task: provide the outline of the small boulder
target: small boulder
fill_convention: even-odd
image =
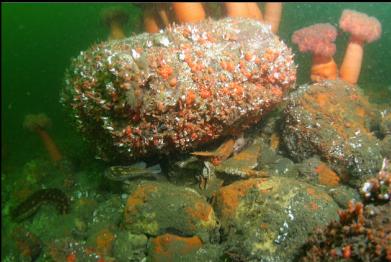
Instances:
[[[179,187],[168,183],[146,182],[140,184],[136,189],[129,197],[126,204],[124,214],[124,223],[125,227],[135,234],[145,234],[153,236],[157,236],[166,233],[174,233],[178,235],[187,237],[198,236],[204,241],[214,238],[218,228],[214,212],[210,204],[194,190],[186,187]]]

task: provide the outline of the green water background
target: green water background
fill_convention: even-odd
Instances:
[[[11,172],[33,158],[47,156],[42,144],[36,135],[23,128],[23,121],[26,114],[43,112],[51,118],[53,124],[49,132],[67,157],[75,157],[90,153],[70,122],[59,102],[59,93],[63,83],[64,70],[70,65],[70,59],[93,44],[107,39],[109,31],[100,21],[100,15],[103,9],[112,6],[121,6],[131,13],[130,20],[126,29],[127,35],[142,32],[142,12],[139,6],[133,4],[75,3],[71,4],[27,3],[20,4],[6,3],[2,5],[2,76],[1,80],[2,88],[1,128],[2,136],[2,172]],[[366,13],[379,19],[383,29],[381,39],[365,47],[364,61],[359,84],[374,101],[381,103],[391,103],[391,3],[288,3],[284,5],[279,35],[295,52],[295,61],[299,65],[298,76],[298,84],[309,82],[309,74],[311,59],[310,54],[300,54],[297,48],[290,40],[292,33],[299,28],[317,23],[331,23],[337,27],[342,10],[351,9]],[[341,64],[349,35],[341,33],[336,40],[337,50],[335,57],[337,64]]]

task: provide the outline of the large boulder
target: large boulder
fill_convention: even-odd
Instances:
[[[217,21],[208,19],[196,24],[172,25],[160,33],[152,34],[146,33],[118,41],[109,41],[95,45],[75,58],[66,75],[65,85],[61,97],[61,102],[70,109],[80,131],[96,146],[101,157],[127,159],[135,157],[191,149],[216,139],[245,129],[252,124],[258,121],[269,111],[282,101],[283,94],[294,85],[296,77],[296,68],[291,50],[275,35],[271,31],[269,26],[254,20],[241,18],[227,18]]]

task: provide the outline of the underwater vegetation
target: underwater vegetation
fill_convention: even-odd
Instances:
[[[382,32],[381,23],[374,17],[349,9],[342,11],[338,29],[350,35],[345,55],[340,67],[335,57],[339,35],[335,21],[307,25],[291,34],[291,40],[300,52],[308,52],[311,56],[310,83],[297,85],[297,71],[301,69],[291,48],[278,36],[283,8],[282,3],[267,3],[262,5],[255,3],[180,3],[135,4],[143,14],[144,33],[127,37],[126,28],[133,17],[125,8],[111,7],[103,10],[100,22],[110,30],[106,41],[93,44],[71,60],[60,94],[60,102],[70,117],[72,123],[91,150],[78,152],[74,156],[66,147],[61,148],[47,130],[52,121],[44,114],[28,114],[22,126],[36,133],[47,151],[49,158],[31,160],[22,167],[18,179],[2,169],[2,214],[5,221],[2,225],[2,261],[325,261],[391,261],[391,205],[391,109],[389,104],[381,106],[370,102],[358,83],[363,62],[364,46],[379,39]]]

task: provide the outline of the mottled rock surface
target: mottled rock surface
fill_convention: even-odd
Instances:
[[[182,237],[171,234],[165,234],[155,238],[150,241],[149,254],[149,260],[159,262],[168,261],[189,261],[196,251],[200,249],[202,245],[202,242],[200,238],[196,236],[192,237]]]
[[[178,235],[187,237],[198,236],[204,241],[208,241],[215,238],[218,230],[218,226],[213,209],[205,199],[192,189],[175,186],[171,184],[165,183],[146,182],[140,184],[136,189],[129,197],[126,204],[124,214],[124,225],[131,232],[137,234],[144,234],[156,236],[166,233],[173,233]]]
[[[273,177],[269,178],[258,178],[238,181],[222,188],[217,192],[214,203],[216,214],[221,222],[226,255],[230,257],[240,257],[246,261],[292,261],[298,249],[307,240],[307,234],[317,226],[324,225],[337,217],[337,211],[338,207],[331,197],[320,188],[290,178]]]
[[[141,261],[146,258],[146,251],[148,239],[146,235],[136,235],[126,231],[123,231],[118,233],[113,245],[113,254],[115,254],[115,257],[118,262],[134,262]]]
[[[325,81],[310,85],[303,85],[290,95],[284,113],[283,140],[290,154],[298,162],[317,154],[324,161],[346,182],[357,185],[366,178],[376,173],[381,168],[382,158],[380,150],[380,142],[371,132],[371,127],[375,114],[373,109],[357,86],[351,86],[340,80],[335,81]]]

